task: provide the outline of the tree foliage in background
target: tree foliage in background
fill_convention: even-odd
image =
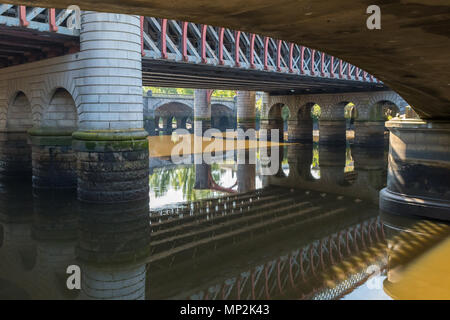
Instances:
[[[143,92],[145,96],[149,90],[154,94],[167,95],[190,95],[190,96],[194,95],[194,89],[180,88],[174,88],[154,87],[143,87]],[[233,97],[236,95],[236,91],[228,90],[214,90],[213,95],[213,97]]]
[[[319,105],[317,104],[315,104],[311,109],[311,117],[312,117],[314,121],[318,121],[320,117],[321,113],[321,109]]]
[[[210,190],[194,190],[195,180],[195,166],[191,165],[182,167],[164,167],[156,169],[154,171],[149,177],[149,181],[153,188],[156,197],[163,197],[170,189],[177,190],[181,190],[183,195],[183,200],[193,201],[204,198],[215,196],[220,193],[216,191]],[[219,182],[222,173],[219,164],[211,164],[211,173],[214,180]]]

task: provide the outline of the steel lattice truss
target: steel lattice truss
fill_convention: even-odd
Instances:
[[[269,299],[282,296],[289,290],[302,290],[301,297],[306,298],[315,298],[320,297],[328,299],[336,298],[346,291],[359,285],[368,275],[364,273],[348,277],[332,290],[327,290],[323,283],[311,284],[311,280],[316,278],[331,266],[336,264],[351,256],[358,254],[369,247],[385,240],[382,222],[378,216],[361,223],[313,242],[278,258],[267,262],[237,276],[226,280],[222,283],[210,287],[189,297],[193,299],[210,300],[219,299],[223,300],[232,299],[252,300]],[[308,288],[306,293],[301,287]]]
[[[149,17],[141,17],[141,36],[142,54],[145,60],[151,59],[161,61],[184,63],[198,65],[230,67],[239,70],[247,70],[264,71],[319,78],[342,80],[349,80],[366,83],[382,83],[366,72],[342,60],[310,48],[280,40],[244,32],[206,25]],[[74,11],[66,9],[43,8],[0,4],[0,26],[17,27],[68,36],[79,37],[79,30],[68,25],[68,21]]]
[[[351,80],[365,82],[380,82],[366,72],[342,60],[310,48],[280,40],[228,29],[193,23],[147,17],[141,17],[143,55],[149,59],[160,59],[198,64],[203,64],[215,66],[219,65],[243,69],[249,69],[303,75],[315,77]]]
[[[0,24],[10,27],[23,27],[44,32],[53,32],[73,36],[78,36],[80,31],[75,28],[69,28],[67,24],[69,18],[73,11],[64,9],[44,8],[20,6],[5,4],[0,4]]]

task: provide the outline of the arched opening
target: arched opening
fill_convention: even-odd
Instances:
[[[73,188],[77,186],[76,165],[76,155],[72,149],[72,133],[77,130],[78,119],[77,110],[74,100],[69,92],[62,88],[57,88],[54,92],[48,104],[44,109],[41,122],[39,127],[30,130],[33,158],[33,186],[36,188]]]
[[[31,106],[29,100],[26,95],[22,92],[18,92],[10,102],[8,106],[6,128],[7,126],[8,131],[26,131],[32,127],[32,117]]]
[[[399,115],[400,114],[400,110],[398,106],[394,103],[390,101],[384,100],[383,100],[376,103],[370,108],[369,119],[373,121],[387,121]]]
[[[399,109],[395,104],[390,101],[385,100],[381,100],[370,106],[368,111],[363,119],[357,119],[356,123],[354,144],[360,146],[384,147],[388,145],[389,132],[385,127],[385,122],[390,119],[397,116],[399,113]]]
[[[32,115],[30,102],[26,95],[22,92],[17,92],[10,101],[8,105],[7,112],[6,127],[4,131],[0,133],[1,137],[0,146],[0,152],[1,156],[0,163],[0,172],[2,177],[21,178],[27,178],[31,177],[32,158],[31,153],[31,149],[28,143],[28,131],[32,126]]]
[[[354,138],[355,134],[355,127],[356,111],[357,111],[354,103],[350,102],[344,106],[344,115],[346,123],[346,137],[347,143],[353,143]]]
[[[222,131],[224,131],[227,129],[233,129],[234,125],[232,120],[234,117],[233,111],[229,108],[226,106],[222,104],[212,104],[211,107],[211,121],[212,127],[218,129]]]
[[[165,103],[155,109],[155,119],[159,119],[157,127],[159,134],[171,134],[176,129],[180,129],[185,128],[185,119],[192,117],[193,113],[192,108],[187,105],[183,103],[177,102],[173,102]]]
[[[41,124],[41,128],[46,128],[67,129],[75,131],[77,127],[77,110],[75,106],[75,103],[70,93],[66,89],[59,88],[55,92],[49,104],[44,112]]]

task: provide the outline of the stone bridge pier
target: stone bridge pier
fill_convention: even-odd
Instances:
[[[194,95],[194,134],[197,136],[202,136],[205,131],[211,128],[211,100],[212,90],[204,89],[196,89]]]
[[[385,124],[390,131],[390,142],[387,187],[380,192],[380,209],[386,212],[396,214],[425,216],[437,219],[450,220],[450,190],[449,186],[450,176],[450,123],[446,121],[432,120],[425,121],[417,118],[413,119],[393,119]]]
[[[4,68],[0,72],[0,173],[4,176],[32,176],[34,189],[59,188],[77,188],[78,200],[92,202],[122,202],[148,197],[148,148],[147,133],[143,128],[142,71],[140,32],[140,20],[138,16],[90,12],[83,12],[80,36],[80,52]]]
[[[143,128],[142,78],[140,31],[140,18],[136,16],[89,12],[85,12],[82,17],[81,42],[81,67],[80,106],[79,130],[73,134],[75,150],[78,154],[78,196],[80,200],[95,202],[110,202],[142,199],[148,197],[148,150],[147,133]]]
[[[291,142],[312,143],[313,137],[314,117],[318,118],[319,138],[320,145],[345,145],[347,140],[346,133],[349,122],[354,122],[355,137],[354,144],[361,146],[383,146],[385,141],[385,121],[392,117],[405,112],[406,103],[402,98],[392,91],[379,91],[375,92],[363,92],[340,94],[283,95],[269,95],[267,106],[263,111],[261,124],[263,128],[284,130],[282,114],[287,114],[283,109],[288,108],[289,117],[287,121],[288,139]]]
[[[249,129],[255,129],[256,111],[256,93],[249,91],[237,91],[237,119],[238,127],[244,130]]]

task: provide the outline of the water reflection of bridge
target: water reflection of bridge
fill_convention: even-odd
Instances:
[[[169,298],[212,299],[244,299],[311,298],[332,299],[340,298],[366,281],[371,274],[365,272],[368,265],[376,265],[382,270],[387,269],[388,253],[388,241],[399,240],[386,234],[376,208],[363,201],[335,195],[306,191],[300,196],[287,189],[265,189],[247,193],[201,201],[175,209],[167,209],[152,213],[152,254],[149,259],[149,297],[153,299]],[[417,243],[415,236],[408,235],[400,240],[406,245],[400,246],[403,257],[416,255],[418,247],[430,246],[430,239]],[[273,193],[278,193],[280,197],[273,197]]]
[[[147,201],[124,206],[75,205],[73,196],[43,192],[32,194],[19,186],[15,190],[3,184],[0,200],[0,262],[0,280],[10,294],[13,289],[23,298],[108,299],[178,298],[207,299],[328,298],[338,298],[367,279],[364,267],[374,263],[385,269],[387,252],[393,250],[403,255],[417,255],[417,247],[426,247],[448,234],[447,229],[429,225],[418,234],[410,231],[401,233],[400,244],[386,246],[396,238],[384,229],[376,208],[364,201],[349,197],[306,190],[302,191],[273,187],[193,202],[170,209],[149,212]],[[66,266],[79,263],[83,273],[82,292],[66,290]]]

